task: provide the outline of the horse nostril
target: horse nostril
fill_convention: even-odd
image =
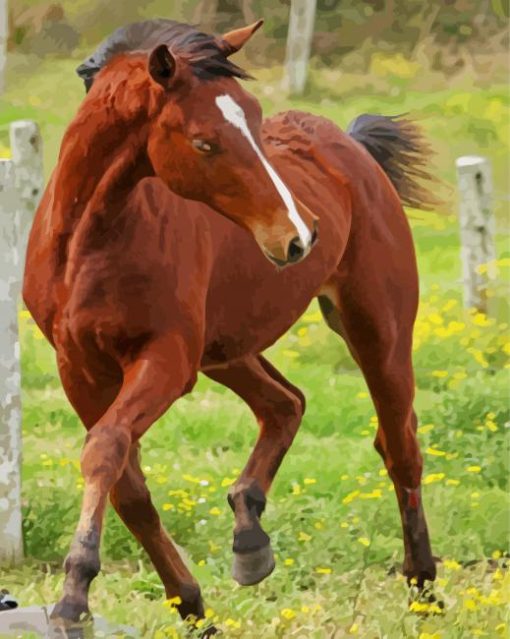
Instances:
[[[311,245],[314,245],[316,242],[318,238],[318,230],[316,225],[315,224],[311,235]]]
[[[299,237],[295,237],[290,241],[288,249],[288,261],[292,263],[296,262],[304,256],[305,250],[303,246]]]

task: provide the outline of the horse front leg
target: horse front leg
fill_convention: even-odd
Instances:
[[[271,573],[275,565],[269,537],[261,527],[260,520],[266,504],[266,495],[278,469],[297,432],[305,407],[305,401],[301,391],[288,382],[269,362],[259,355],[231,364],[227,368],[209,369],[206,374],[214,380],[230,388],[247,403],[255,415],[261,429],[258,440],[244,470],[229,492],[228,500],[235,516],[233,547],[234,554],[233,577],[241,585],[255,585]]]
[[[81,468],[84,481],[84,491],[81,514],[72,545],[65,562],[65,579],[62,597],[52,612],[52,619],[65,622],[76,622],[89,615],[88,596],[90,584],[100,570],[99,548],[102,526],[108,494],[124,473],[128,460],[130,448],[141,436],[196,379],[196,368],[191,361],[184,340],[178,335],[170,335],[152,342],[141,351],[135,360],[124,366],[123,382],[118,395],[106,411],[90,429],[86,437],[81,457]]]
[[[181,601],[176,606],[182,618],[186,619],[189,615],[199,620],[204,617],[204,606],[199,586],[189,571],[164,528],[150,495],[140,464],[140,448],[138,443],[131,446],[127,464],[122,476],[110,492],[111,503],[126,526],[141,544],[149,556],[163,583],[167,599],[179,597]],[[209,626],[203,636],[209,636],[215,633],[215,629]]]

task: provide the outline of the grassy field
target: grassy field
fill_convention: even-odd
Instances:
[[[277,568],[268,580],[253,588],[241,589],[230,578],[232,517],[225,500],[227,490],[248,457],[257,432],[250,410],[227,390],[201,378],[193,394],[182,399],[149,431],[143,442],[145,474],[167,529],[187,551],[192,571],[202,584],[209,616],[229,638],[290,637],[305,639],[376,638],[451,639],[507,636],[509,508],[508,489],[508,400],[510,347],[507,303],[510,251],[503,234],[508,230],[507,210],[508,93],[503,84],[480,90],[465,76],[446,84],[436,76],[428,77],[399,59],[380,59],[367,77],[331,72],[314,72],[310,95],[291,104],[278,93],[277,70],[261,71],[252,87],[269,112],[292,106],[328,116],[343,126],[361,112],[411,112],[419,116],[437,154],[435,170],[447,184],[454,184],[454,157],[464,153],[484,153],[494,161],[498,225],[498,276],[490,282],[490,316],[462,309],[458,236],[453,196],[443,210],[432,213],[409,212],[418,251],[421,279],[421,305],[414,338],[420,439],[425,458],[424,496],[435,554],[441,558],[434,592],[445,608],[408,600],[408,589],[399,571],[403,554],[399,519],[393,488],[372,445],[377,422],[363,379],[340,341],[325,327],[315,304],[267,355],[307,395],[308,409],[299,434],[277,477],[264,518],[277,555]],[[84,432],[60,388],[51,351],[25,311],[21,315],[25,423],[24,436],[23,493],[27,560],[22,567],[1,572],[0,587],[7,587],[24,605],[56,601],[63,581],[62,565],[78,516],[82,486],[78,461]],[[92,609],[109,620],[135,626],[143,637],[159,639],[185,637],[185,628],[170,605],[165,604],[162,586],[140,548],[110,510],[102,548],[103,570],[91,589]],[[43,131],[47,170],[54,164],[61,135],[83,93],[72,73],[77,60],[37,62],[18,57],[8,90],[0,104],[0,143],[7,154],[7,122],[24,116],[39,120]]]

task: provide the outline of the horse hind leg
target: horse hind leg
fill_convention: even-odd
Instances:
[[[289,382],[262,356],[258,355],[234,363],[225,368],[209,369],[206,373],[210,378],[230,388],[247,403],[255,415],[260,426],[260,434],[253,451],[242,473],[229,492],[228,500],[235,516],[233,548],[234,553],[233,576],[240,585],[252,585],[258,583],[271,573],[275,565],[269,537],[261,527],[260,520],[266,504],[266,496],[278,469],[297,432],[305,406],[304,394]]]
[[[346,291],[346,285],[340,280],[327,286],[319,297],[319,303],[327,324],[335,332],[343,337],[365,376],[377,413],[379,424],[374,445],[384,462],[395,487],[402,522],[405,556],[403,571],[409,582],[414,579],[421,589],[426,579],[434,580],[436,575],[435,563],[432,555],[420,488],[423,463],[416,435],[417,419],[413,409],[414,383],[411,356],[412,332],[414,313],[412,305],[406,310],[400,309],[401,317],[397,314],[390,301],[373,291],[373,306],[366,300],[356,300],[356,285]]]

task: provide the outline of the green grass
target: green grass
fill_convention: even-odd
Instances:
[[[407,586],[398,571],[403,556],[399,518],[393,489],[372,446],[376,422],[363,380],[340,341],[322,323],[315,303],[288,334],[269,352],[269,358],[307,394],[308,408],[300,431],[275,481],[264,520],[277,554],[277,569],[268,580],[253,588],[241,589],[230,578],[232,516],[225,502],[227,487],[245,463],[257,433],[250,410],[227,390],[201,378],[193,394],[182,399],[143,437],[143,464],[154,499],[173,538],[186,549],[193,572],[200,582],[211,614],[227,637],[294,637],[316,639],[333,637],[450,639],[505,636],[505,599],[510,584],[506,568],[509,536],[507,475],[509,410],[508,404],[509,358],[507,295],[509,246],[498,236],[499,277],[490,284],[490,319],[462,310],[458,234],[452,207],[436,214],[410,213],[420,263],[422,299],[414,342],[420,439],[425,459],[424,499],[435,553],[443,559],[434,592],[445,605],[443,614],[421,614],[409,609]],[[51,351],[25,313],[21,318],[25,417],[23,479],[24,524],[27,560],[22,567],[1,572],[0,587],[8,587],[24,605],[56,601],[63,582],[61,565],[78,518],[82,486],[77,465],[84,432],[60,388]],[[438,149],[437,171],[449,184],[454,180],[453,161],[459,153],[484,153],[494,160],[497,193],[505,190],[506,147],[502,110],[509,101],[501,86],[482,91],[458,84],[429,92],[419,88],[420,77],[404,86],[402,78],[359,78],[315,72],[312,93],[291,105],[323,114],[344,125],[363,111],[391,113],[410,110],[422,117],[433,146]],[[93,610],[107,619],[136,627],[144,638],[182,637],[185,632],[174,611],[163,605],[163,589],[150,564],[113,512],[109,512],[102,547],[103,570],[90,591]],[[26,65],[0,103],[0,140],[5,146],[8,121],[20,117],[37,117],[43,130],[48,170],[54,163],[61,134],[83,92],[71,73],[77,61],[45,61],[30,68]],[[275,72],[260,72],[261,81],[252,85],[268,112],[290,106],[278,93]],[[506,224],[504,200],[498,201],[500,229]]]

